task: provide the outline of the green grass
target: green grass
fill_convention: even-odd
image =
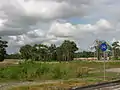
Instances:
[[[0,69],[0,81],[13,80],[17,81],[24,80],[48,80],[63,79],[78,78],[82,78],[98,76],[102,76],[103,74],[103,62],[95,62],[79,61],[74,61],[72,62],[53,63],[49,62],[45,63],[31,62],[20,63],[19,65],[13,66],[9,66],[1,68]],[[120,62],[107,62],[106,64],[106,68],[116,68],[120,67]],[[111,73],[114,74],[116,77],[116,73]],[[108,74],[106,75],[110,75],[112,76],[114,75]],[[96,72],[96,74],[95,71],[99,71],[101,72]],[[92,73],[90,72],[94,72],[95,73]]]
[[[37,79],[38,81],[38,79],[42,80],[47,79],[61,79],[76,78],[84,76],[82,75],[87,75],[89,71],[87,67],[86,70],[83,70],[84,68],[82,70],[81,66],[80,66],[75,63],[51,63],[53,64],[45,63],[34,63],[28,62],[26,63],[22,63],[16,66],[7,66],[9,67],[0,68],[0,80],[7,80],[5,79],[10,80],[33,80]]]
[[[92,84],[89,82],[95,83],[99,82],[103,82],[103,62],[97,62],[79,61],[73,61],[71,62],[60,62],[62,63],[56,62],[47,62],[43,63],[39,62],[24,62],[17,64],[19,65],[11,66],[1,67],[0,70],[0,80],[1,82],[6,81],[4,82],[11,81],[19,81],[36,80],[60,80],[60,79],[64,80],[68,80],[72,78],[75,78],[80,79],[79,84],[84,83],[85,85],[90,84]],[[118,73],[108,72],[106,72],[106,81],[109,81],[115,79],[119,79]],[[43,87],[39,86],[31,86],[35,88],[33,89],[29,89],[27,85],[26,87],[19,87],[19,89],[14,88],[10,90],[44,90],[44,88]],[[106,68],[120,68],[120,62],[106,62]],[[65,84],[63,85],[69,86],[68,84],[72,82],[70,81],[68,82],[64,82]],[[74,83],[70,84],[71,85],[73,84],[74,86]],[[38,89],[38,88],[42,87],[40,88],[42,89]],[[49,86],[48,84],[47,86]],[[37,89],[35,89],[36,87]]]

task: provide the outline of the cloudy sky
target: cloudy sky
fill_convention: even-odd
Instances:
[[[9,53],[13,53],[18,51],[20,47],[26,44],[31,44],[38,43],[49,44],[53,43],[57,45],[59,45],[62,41],[66,39],[73,40],[77,43],[78,47],[84,50],[90,49],[89,48],[89,46],[92,45],[93,41],[96,39],[106,40],[111,43],[114,40],[120,40],[120,9],[120,0],[0,0],[0,36],[4,38],[3,39],[8,41],[9,48],[8,46],[7,50]]]

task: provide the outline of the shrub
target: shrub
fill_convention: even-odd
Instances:
[[[89,74],[89,69],[86,67],[81,67],[83,68],[80,67],[76,69],[76,76],[77,78],[85,76]]]

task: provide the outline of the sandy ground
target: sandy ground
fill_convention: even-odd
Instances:
[[[107,72],[113,72],[120,73],[120,68],[113,68],[109,69],[106,69]]]
[[[0,62],[0,64],[6,64],[4,63],[14,64],[18,64],[19,60],[15,59],[6,59],[2,62]]]
[[[43,81],[30,81],[32,82],[28,81],[25,81],[21,82],[23,81],[19,82],[14,82],[4,83],[0,83],[0,90],[8,90],[14,87],[25,86],[37,85],[50,84],[61,83],[65,81],[69,81],[67,80],[45,80]],[[74,81],[72,80],[79,81],[82,79],[77,79],[73,78],[74,79],[68,79],[70,80]],[[75,84],[75,86],[76,86],[76,85]],[[56,87],[56,86],[55,85],[55,87]]]
[[[0,84],[0,90],[8,90],[12,88],[13,87],[26,86],[36,85],[47,84],[51,84],[61,82],[59,81],[51,81],[39,82],[41,81],[35,82],[29,82],[25,81],[27,82],[18,82],[4,83]]]

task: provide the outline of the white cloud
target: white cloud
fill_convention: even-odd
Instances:
[[[71,0],[61,0],[63,1],[55,0],[21,0],[3,0],[5,1],[1,1],[0,6],[0,21],[2,21],[6,20],[6,22],[2,23],[2,27],[0,27],[0,36],[8,36],[17,35],[21,35],[30,31],[37,29],[39,29],[40,24],[44,23],[44,22],[48,23],[53,21],[52,20],[64,18],[68,18],[76,16],[84,16],[89,10],[90,0],[80,0],[82,1],[77,0],[74,2]],[[39,25],[37,24],[40,23]]]
[[[74,37],[72,38],[76,37],[80,37],[78,38],[82,37],[86,36],[85,35],[93,33],[94,34],[105,32],[106,32],[110,33],[108,32],[112,31],[113,28],[110,22],[104,19],[100,19],[99,21],[92,25],[93,24],[81,24],[73,25],[70,23],[64,23],[54,22],[51,27],[49,33],[50,34],[52,34],[56,36],[57,37]]]
[[[34,17],[34,15],[42,18],[43,19],[49,19],[56,18],[67,17],[75,15],[82,15],[87,12],[83,10],[86,9],[88,9],[87,5],[89,5],[91,0],[77,0],[74,2],[72,0],[36,0],[38,1],[34,0],[30,0],[26,2],[22,2],[22,7],[24,7],[25,12],[29,15],[33,15]],[[78,2],[79,5],[76,4],[78,3],[74,3],[77,2]]]
[[[107,29],[111,29],[112,28],[112,24],[111,26],[110,22],[108,22],[108,21],[104,19],[100,19],[96,24],[96,26],[100,27],[98,28],[102,28],[105,29],[103,28]]]
[[[117,41],[114,37],[111,42],[112,43]]]
[[[18,50],[20,46],[30,43],[32,44],[37,43],[44,43],[48,44],[51,43],[55,43],[58,45],[65,39],[75,40],[81,48],[86,48],[94,39],[98,38],[103,39],[110,40],[114,37],[119,40],[120,26],[120,16],[119,18],[120,12],[119,10],[120,6],[120,2],[119,0],[113,1],[115,0],[1,0],[0,7],[0,36],[3,36],[3,40],[4,39],[9,41],[9,47],[8,49],[13,52],[14,48],[14,47]],[[72,22],[67,22],[66,19],[77,18],[75,17],[80,18],[80,21],[76,20],[70,21]],[[75,25],[71,24],[73,23],[78,23]],[[83,24],[85,22],[88,24]]]
[[[13,36],[9,36],[9,41],[8,39],[9,43],[8,42],[9,46],[13,46],[18,47],[22,46],[26,44],[30,44],[39,43],[47,44],[48,45],[54,43],[58,45],[64,40],[66,39],[71,40],[77,41],[75,42],[77,43],[81,38],[81,40],[85,38],[86,36],[86,40],[87,39],[94,35],[95,34],[99,34],[101,32],[106,31],[104,32],[108,33],[110,32],[112,28],[110,22],[109,22],[106,20],[102,19],[98,21],[94,24],[80,24],[74,25],[70,23],[66,22],[64,22],[54,21],[51,25],[48,31],[46,32],[42,31],[44,30],[39,29],[27,32],[27,33],[21,35]],[[103,30],[100,29],[102,28]]]

